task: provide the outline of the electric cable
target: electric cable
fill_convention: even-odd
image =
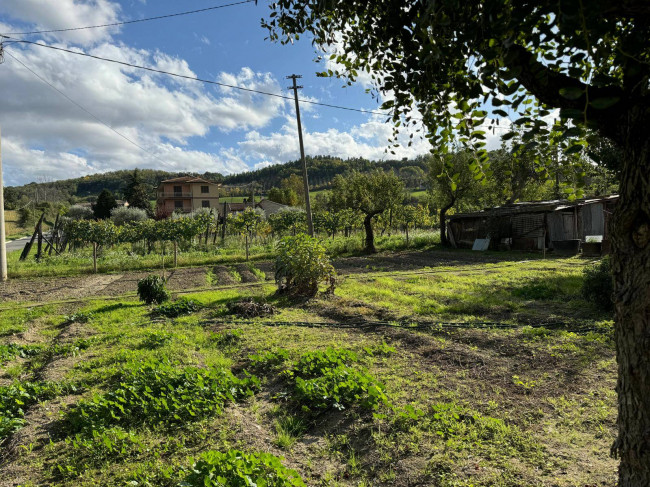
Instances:
[[[115,129],[106,122],[91,112],[85,107],[74,100],[57,88],[15,56],[5,49],[5,53],[25,68],[41,81],[46,84],[70,102],[108,128],[122,138],[133,145],[159,161],[166,166],[166,162],[137,143]]]
[[[87,26],[67,28],[24,32],[12,32],[6,34],[10,35],[30,35],[52,33],[66,32],[109,27],[138,23],[194,14],[234,6],[255,2],[256,4],[258,0],[244,0],[240,1],[206,8],[169,14],[146,18],[103,24]]]
[[[29,44],[85,57],[138,69],[188,80],[200,82],[262,95],[269,96],[294,101],[294,97],[230,84],[171,72],[147,66],[138,65],[113,59],[103,57],[69,49],[27,40],[15,39],[0,33],[0,37],[10,39],[14,42]],[[389,113],[355,108],[331,104],[304,99],[299,99],[299,103],[303,103],[331,108],[358,112],[383,116],[391,116]]]

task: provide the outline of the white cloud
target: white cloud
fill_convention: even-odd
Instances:
[[[92,0],[88,1],[70,0],[3,0],[0,4],[0,13],[6,14],[29,25],[28,31],[63,29],[81,26],[110,24],[120,21],[119,15],[121,8],[118,3],[105,0]],[[43,35],[48,39],[55,39],[67,41],[82,45],[88,45],[107,40],[119,30],[115,27],[81,30],[48,34]],[[25,29],[11,29],[11,31],[25,31]]]
[[[6,64],[0,72],[0,84],[11,97],[5,97],[0,117],[4,135],[13,141],[13,150],[5,150],[6,184],[21,184],[41,175],[60,178],[86,174],[89,170],[100,171],[138,166],[161,167],[160,158],[173,161],[166,169],[189,170],[240,171],[247,168],[240,160],[235,160],[228,154],[216,154],[224,160],[218,163],[212,154],[177,147],[187,147],[192,137],[205,137],[214,129],[225,132],[263,128],[284,110],[285,100],[234,90],[218,90],[194,81],[170,79],[166,76],[32,46],[20,49],[13,45],[7,50],[85,108],[125,136],[150,151],[159,155],[159,159],[152,158],[99,122],[46,85],[8,55]],[[101,43],[89,51],[95,54],[159,68],[195,77],[185,60],[161,53],[133,49],[127,46]],[[239,73],[221,73],[218,79],[226,79],[237,85],[273,92],[280,91],[279,85],[270,73],[257,73],[244,67]],[[38,164],[21,164],[29,154]],[[87,153],[88,161],[73,155]]]

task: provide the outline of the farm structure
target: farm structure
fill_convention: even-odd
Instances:
[[[267,199],[263,199],[253,205],[249,200],[239,203],[225,203],[218,208],[220,216],[223,212],[224,205],[229,214],[234,215],[244,212],[246,208],[258,208],[263,210],[265,218],[267,218],[271,215],[290,207]]]
[[[581,247],[586,247],[591,243],[598,243],[598,252],[608,253],[609,247],[609,221],[619,195],[611,195],[571,201],[561,200],[530,202],[521,202],[483,210],[478,212],[449,215],[446,221],[450,242],[454,248],[472,248],[476,239],[489,239],[489,248],[495,250],[546,250],[577,252]]]
[[[157,190],[157,207],[159,212],[166,214],[170,214],[175,211],[188,213],[203,208],[217,208],[219,200],[219,188],[220,184],[197,177],[179,177],[162,181]]]

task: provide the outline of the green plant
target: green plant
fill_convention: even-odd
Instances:
[[[156,275],[151,275],[138,281],[138,293],[139,299],[147,304],[160,304],[170,299],[170,295],[166,288],[164,279]]]
[[[69,431],[87,433],[116,425],[122,426],[141,425],[163,425],[180,424],[200,419],[208,415],[220,414],[224,403],[248,397],[259,387],[259,381],[254,375],[241,379],[234,376],[229,370],[222,368],[201,369],[193,367],[179,369],[166,362],[154,362],[141,365],[132,365],[126,369],[118,385],[108,392],[80,402],[66,413],[66,420],[70,426]]]
[[[0,440],[4,439],[24,424],[23,418],[28,407],[40,401],[54,398],[64,393],[76,392],[76,388],[72,385],[53,382],[19,382],[17,381],[7,386],[0,386]]]
[[[221,332],[215,333],[210,336],[210,341],[218,347],[229,349],[230,348],[234,348],[239,346],[242,340],[242,334],[241,330],[235,330],[225,330]]]
[[[17,356],[20,356],[22,358],[32,357],[38,354],[42,350],[42,346],[38,345],[22,345],[10,343],[8,344],[0,344],[0,364],[12,359]]]
[[[300,436],[305,432],[306,428],[304,420],[298,417],[290,415],[283,415],[275,420],[274,425],[276,435],[275,444],[282,448],[287,449],[291,448]]]
[[[142,348],[151,350],[154,349],[159,348],[169,343],[173,340],[173,334],[162,330],[158,330],[150,332],[146,335],[143,341],[141,346]]]
[[[584,268],[583,275],[583,281],[582,294],[586,300],[592,302],[603,309],[608,310],[613,310],[613,284],[609,257],[605,257],[599,263]]]
[[[300,234],[294,237],[285,237],[277,245],[277,257],[275,263],[275,279],[280,292],[296,295],[314,296],[318,291],[319,283],[324,282],[328,285],[328,291],[333,293],[336,281],[336,273],[327,254],[325,249],[318,239],[310,237],[304,234]]]
[[[331,408],[342,410],[357,404],[366,409],[376,410],[382,405],[389,405],[389,401],[383,390],[383,386],[366,372],[350,366],[359,360],[358,355],[350,350],[329,348],[324,351],[308,352],[302,355],[292,368],[283,373],[294,386],[293,398],[297,404],[301,405],[303,412],[323,411]]]
[[[171,318],[173,318],[184,315],[188,315],[197,311],[202,307],[193,300],[183,297],[175,301],[158,305],[154,310],[155,313]]]
[[[237,450],[230,450],[224,453],[216,451],[209,451],[202,454],[189,470],[190,472],[179,485],[183,487],[250,487],[254,486],[279,487],[304,487],[305,485],[296,471],[287,468],[282,465],[280,458],[268,453],[247,453]]]

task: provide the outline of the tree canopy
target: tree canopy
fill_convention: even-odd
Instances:
[[[650,356],[647,338],[650,334],[650,196],[650,138],[646,137],[650,119],[650,3],[646,0],[438,0],[278,0],[270,4],[272,12],[262,23],[269,31],[271,40],[290,42],[306,33],[332,64],[321,74],[345,76],[352,83],[362,72],[369,73],[395,127],[418,125],[420,117],[435,151],[446,152],[457,141],[472,151],[478,174],[484,173],[488,158],[485,148],[485,126],[500,123],[513,128],[502,136],[507,140],[523,129],[521,144],[529,151],[555,145],[566,155],[578,154],[604,136],[620,149],[620,158],[609,161],[620,176],[620,195],[612,222],[612,268],[615,295],[619,409],[619,434],[611,452],[620,458],[619,487],[650,485]],[[551,176],[573,162],[565,157],[546,171]]]

